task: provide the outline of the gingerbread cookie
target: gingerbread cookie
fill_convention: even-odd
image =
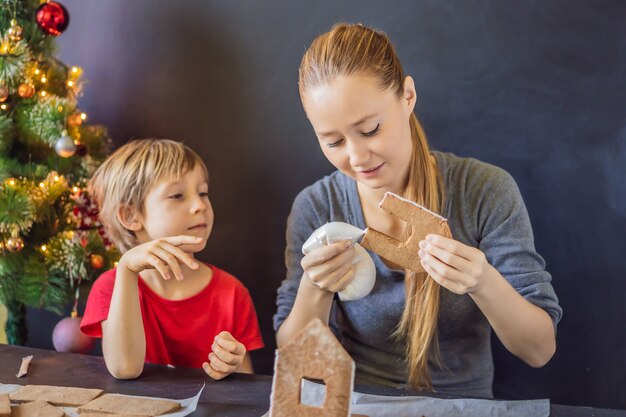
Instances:
[[[318,319],[314,319],[287,344],[276,352],[275,370],[273,380],[269,417],[349,417],[351,398],[355,368],[354,362],[329,329]],[[300,402],[301,378],[308,378],[322,380],[326,385],[325,401],[322,407],[313,407],[304,405]]]
[[[366,229],[365,234],[361,242],[363,247],[376,253],[388,261],[418,273],[425,272],[420,262],[419,252],[419,242],[429,234],[437,234],[452,238],[447,219],[413,202],[388,191],[379,205],[386,212],[405,221],[410,228],[410,236],[402,242],[371,228]]]
[[[10,417],[11,415],[10,399],[8,394],[0,394],[0,417]]]
[[[122,395],[110,394],[106,394],[78,408],[78,412],[82,415],[86,413],[118,414],[129,415],[136,417],[143,416],[156,416],[174,411],[181,408],[180,403],[175,401],[131,397]]]
[[[80,406],[92,400],[102,394],[103,390],[99,389],[93,389],[40,385],[27,385],[10,394],[10,399],[15,402],[28,402],[42,400],[56,406]]]
[[[64,411],[51,405],[47,402],[43,401],[35,401],[21,404],[13,409],[12,417],[62,417],[66,416]]]
[[[78,416],[83,417],[151,417],[149,416],[143,416],[127,414],[108,414],[98,413],[89,412],[85,413],[82,413]]]

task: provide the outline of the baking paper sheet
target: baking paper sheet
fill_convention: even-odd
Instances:
[[[351,413],[366,415],[370,417],[508,417],[548,417],[550,405],[548,399],[515,401],[468,399],[443,399],[420,396],[382,396],[353,392],[352,399]],[[303,380],[301,401],[303,405],[318,406],[322,404],[325,393],[325,386],[305,380]],[[270,416],[268,411],[263,417]]]

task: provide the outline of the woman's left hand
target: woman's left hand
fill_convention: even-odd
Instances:
[[[431,234],[419,243],[420,248],[419,253],[422,265],[427,273],[438,283],[449,290],[459,295],[476,292],[484,284],[489,272],[493,268],[488,262],[483,252],[476,248],[468,246],[458,241],[438,235]]]

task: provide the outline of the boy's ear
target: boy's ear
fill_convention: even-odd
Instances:
[[[136,210],[132,206],[122,205],[117,209],[117,216],[118,220],[122,225],[125,229],[135,232],[140,231],[143,227]]]

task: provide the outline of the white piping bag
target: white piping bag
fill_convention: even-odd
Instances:
[[[353,259],[353,265],[355,265],[355,274],[353,279],[349,285],[343,290],[338,293],[340,299],[344,301],[349,301],[361,299],[370,293],[375,283],[376,271],[374,263],[371,257],[365,249],[358,242],[366,232],[350,224],[341,222],[330,222],[315,230],[303,245],[302,252],[306,255],[312,251],[340,240],[351,240],[355,249],[355,255]]]

